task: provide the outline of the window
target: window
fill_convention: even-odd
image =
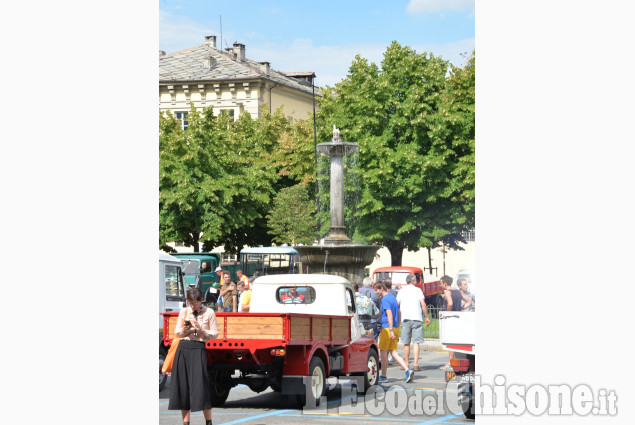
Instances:
[[[182,282],[181,271],[180,267],[173,265],[165,265],[165,270],[166,299],[169,301],[185,301],[185,295],[183,286]]]
[[[310,286],[297,286],[287,286],[278,288],[276,294],[276,300],[282,304],[312,304],[315,300],[316,293],[314,288]]]
[[[175,247],[184,247],[185,245],[185,243],[183,242],[175,242]]]
[[[179,120],[181,121],[181,126],[183,130],[186,130],[189,124],[189,123],[187,120],[188,112],[175,112],[175,117]]]
[[[222,115],[227,116],[231,118],[231,122],[235,120],[235,114],[234,109],[221,109],[219,115]]]
[[[461,236],[468,242],[474,242],[475,240],[475,230],[471,230],[469,231],[465,231],[461,232]]]
[[[356,309],[356,303],[354,302],[355,298],[355,297],[351,290],[347,288],[346,290],[346,294],[347,310],[349,314],[351,314],[355,313]]]
[[[200,267],[200,273],[210,273],[212,270],[212,262],[208,261],[202,261]]]
[[[221,255],[221,261],[224,262],[237,262],[237,254],[223,253]]]

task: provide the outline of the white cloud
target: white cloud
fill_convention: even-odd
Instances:
[[[410,2],[407,6],[407,12],[412,14],[425,13],[439,12],[447,10],[454,11],[458,11],[474,9],[475,0],[410,0]]]
[[[380,66],[385,52],[388,46],[384,44],[366,44],[335,46],[314,46],[310,39],[294,39],[291,44],[279,44],[269,43],[261,46],[255,45],[251,46],[247,45],[247,57],[260,61],[269,61],[274,69],[281,71],[312,71],[316,73],[316,84],[323,87],[327,85],[331,86],[345,78],[349,68],[356,54]],[[418,53],[430,52],[436,56],[440,56],[457,66],[462,66],[466,59],[460,54],[465,53],[470,54],[474,48],[474,38],[440,44],[409,45]]]
[[[177,15],[163,10],[159,10],[159,49],[170,53],[204,44],[204,37],[208,35],[216,35],[219,49],[220,47],[220,38],[219,23],[215,23],[214,26],[207,26],[199,22],[188,18],[182,15]],[[236,33],[233,31],[223,31],[223,40],[230,45],[234,42]]]

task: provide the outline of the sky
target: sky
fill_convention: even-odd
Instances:
[[[465,62],[465,56],[475,49],[475,21],[474,0],[451,0],[341,1],[325,0],[313,3],[284,0],[255,1],[247,0],[238,3],[212,0],[159,0],[159,49],[170,53],[203,44],[205,35],[216,35],[219,48],[222,27],[223,48],[230,46],[235,42],[245,44],[247,58],[259,61],[268,61],[274,69],[281,71],[312,71],[316,73],[316,85],[323,87],[327,85],[331,86],[345,78],[350,65],[357,54],[379,65],[386,49],[393,41],[409,46],[419,53],[429,52],[460,66]]]

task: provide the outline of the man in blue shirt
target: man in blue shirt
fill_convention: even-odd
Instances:
[[[397,300],[389,291],[385,284],[381,282],[376,282],[373,287],[378,296],[381,296],[382,327],[380,332],[378,346],[381,358],[381,374],[379,378],[379,382],[387,382],[386,376],[388,361],[388,353],[390,352],[394,358],[406,372],[405,378],[405,382],[411,382],[414,375],[414,371],[409,369],[397,350],[398,342],[398,338],[400,334],[399,323],[399,306]]]

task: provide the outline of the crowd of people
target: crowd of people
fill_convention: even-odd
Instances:
[[[412,273],[406,277],[406,284],[394,289],[391,278],[386,278],[373,283],[371,277],[366,277],[361,288],[355,284],[356,304],[360,321],[369,336],[372,335],[380,349],[381,371],[379,382],[385,382],[388,363],[395,361],[405,370],[405,382],[411,382],[415,372],[421,370],[418,362],[420,350],[420,344],[424,342],[423,325],[427,326],[431,324],[423,291],[415,286],[416,278]],[[441,278],[445,311],[474,311],[474,300],[469,291],[467,278],[462,277],[457,280],[458,290],[452,287],[453,278],[446,275]],[[449,360],[441,369],[449,369],[454,352],[449,352]],[[398,340],[402,343],[404,348],[403,357],[397,352]],[[413,359],[412,368],[410,361],[411,344]]]

